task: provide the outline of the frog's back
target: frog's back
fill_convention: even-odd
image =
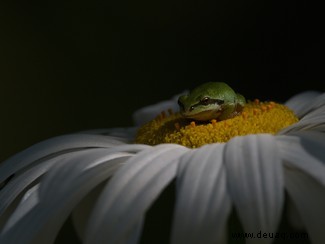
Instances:
[[[200,94],[204,93],[209,96],[213,97],[217,97],[216,96],[226,100],[233,98],[236,94],[235,92],[230,86],[223,82],[208,82],[201,85],[192,91],[193,94],[197,93]]]

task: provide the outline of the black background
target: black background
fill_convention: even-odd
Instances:
[[[175,94],[206,81],[225,81],[248,98],[270,99],[282,102],[297,93],[306,90],[324,90],[324,43],[323,8],[303,2],[283,1],[279,4],[274,1],[241,0],[153,1],[44,1],[40,3],[33,1],[0,3],[0,161],[17,152],[41,140],[61,134],[89,129],[132,125],[132,112],[141,107],[168,98]]]

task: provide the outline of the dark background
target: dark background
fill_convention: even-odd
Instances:
[[[0,3],[0,161],[21,150],[41,140],[61,134],[89,129],[132,125],[132,113],[137,109],[148,104],[167,99],[183,90],[207,81],[225,81],[248,98],[270,99],[282,102],[297,93],[306,90],[324,90],[324,43],[323,8],[303,2],[283,1],[279,4],[274,1],[243,0],[151,1],[78,1],[44,1],[40,3],[33,1]]]

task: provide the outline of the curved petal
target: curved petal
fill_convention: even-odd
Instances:
[[[323,226],[325,226],[325,213],[324,209],[325,203],[325,143],[325,134],[318,132],[307,132],[299,132],[286,136],[278,136],[277,138],[281,156],[284,160],[285,172],[285,186],[293,202],[300,219],[310,235],[313,243],[323,243]]]
[[[274,137],[270,135],[264,134],[241,137],[235,137],[227,143],[225,151],[225,163],[227,171],[227,181],[231,197],[245,232],[257,233],[258,231],[267,232],[275,232],[281,216],[284,198],[282,169],[278,151]],[[273,239],[248,239],[246,243],[271,243]]]
[[[316,180],[322,185],[325,186],[325,153],[324,155],[325,147],[325,134],[317,132],[310,132],[298,132],[291,135],[283,136],[277,136],[276,139],[278,143],[279,150],[281,157],[285,160],[284,165],[290,168],[295,168],[300,170],[308,174]]]
[[[184,92],[173,97],[172,99],[163,101],[146,107],[142,108],[138,110],[133,114],[133,118],[135,125],[139,126],[144,124],[148,122],[153,119],[163,111],[167,111],[171,108],[175,112],[179,110],[178,103],[177,104],[178,98],[178,97],[186,92],[185,90]]]
[[[324,243],[324,237],[325,215],[324,207],[325,205],[325,189],[324,185],[321,185],[311,177],[302,171],[298,169],[290,168],[285,167],[284,173],[285,177],[285,186],[287,190],[289,195],[294,203],[304,224],[310,237],[311,243],[316,244],[320,244]]]
[[[83,244],[85,240],[85,234],[87,225],[92,212],[95,206],[97,200],[102,191],[107,183],[106,181],[99,185],[88,194],[87,195],[74,209],[72,213],[72,218],[73,224],[78,235]],[[136,243],[140,236],[142,229],[143,222],[143,218],[140,218],[140,222],[135,225],[139,227],[137,228],[132,229],[133,232],[127,233],[125,236],[129,237],[129,242],[126,243]]]
[[[140,225],[145,212],[162,191],[170,182],[175,177],[178,158],[190,149],[174,144],[162,144],[143,151],[130,159],[124,167],[115,174],[99,198],[89,222],[85,243],[128,243],[129,234],[142,227]]]
[[[127,128],[122,127],[118,127],[116,128],[109,128],[97,129],[84,131],[78,132],[81,134],[91,134],[104,135],[112,137],[116,137],[117,139],[125,142],[129,142],[134,139],[137,131],[137,127],[125,127]]]
[[[307,92],[300,93],[294,96],[287,101],[284,105],[288,106],[289,108],[293,110],[295,114],[299,117],[303,116],[305,112],[307,107],[309,107],[312,100],[313,100],[321,94],[321,92],[313,91],[305,91]]]
[[[307,115],[307,114],[316,110],[318,110],[322,108],[324,112],[325,102],[325,93],[323,93],[317,96],[311,101],[310,100],[309,106],[308,106],[304,109],[305,110],[300,112],[301,114],[302,115],[297,117],[299,117]]]
[[[77,233],[83,244],[84,240],[84,239],[86,227],[87,224],[92,211],[93,210],[97,200],[101,193],[107,183],[107,181],[103,181],[102,183],[97,186],[83,198],[73,210],[72,215],[73,226],[74,226]]]
[[[283,135],[284,134],[290,134],[294,132],[301,131],[306,131],[306,130],[310,131],[314,131],[325,132],[325,106],[322,107],[317,109],[316,110],[305,115],[301,120],[294,124],[290,126],[285,128],[278,133],[279,134]]]
[[[13,227],[18,221],[35,207],[39,202],[39,196],[38,192],[39,188],[39,184],[36,184],[27,191],[21,200],[18,206],[14,212],[12,214],[6,224],[6,228],[9,229]]]
[[[286,209],[287,207],[286,217],[287,217],[290,224],[295,230],[299,230],[301,231],[305,230],[304,224],[298,211],[296,205],[295,205],[290,197],[289,196],[286,200]]]
[[[0,213],[1,219],[6,210],[21,193],[38,179],[50,169],[56,162],[79,152],[71,152],[48,160],[25,171],[16,177],[13,178],[0,192]]]
[[[303,129],[306,130],[311,130],[325,132],[325,106],[321,107],[314,111],[309,113],[305,116],[298,122]]]
[[[225,231],[228,217],[231,209],[231,204],[226,187],[226,172],[223,163],[223,156],[224,144],[213,144],[205,146],[186,154],[181,158],[178,172],[177,183],[177,198],[175,208],[171,243],[185,243],[189,244],[200,243],[226,243],[226,235]]]
[[[91,152],[87,152],[61,161],[51,168],[49,172],[41,183],[39,191],[39,203],[29,212],[13,226],[6,226],[0,236],[0,243],[20,243],[22,239],[27,243],[33,242],[38,243],[52,243],[54,240],[60,228],[72,210],[82,198],[88,194],[91,190],[101,182],[105,180],[113,174],[119,166],[127,160],[132,154],[124,152],[108,153],[109,149],[98,149]]]
[[[94,135],[80,134],[72,134],[70,135],[65,135],[56,137],[40,142],[13,156],[0,164],[0,182],[2,182],[15,173],[35,163],[39,163],[54,157],[68,152],[81,150],[89,148],[105,148],[125,144],[115,138],[111,138],[107,136]]]
[[[5,210],[12,211],[12,208],[8,209],[11,205],[21,193],[44,174],[56,163],[64,159],[73,157],[79,154],[86,153],[91,153],[95,149],[85,149],[82,151],[68,152],[64,154],[48,159],[32,167],[28,167],[28,169],[12,179],[9,183],[6,184],[4,188],[0,192],[0,221],[1,223],[5,222],[8,217],[8,215]],[[107,153],[112,153],[122,151],[124,150],[132,152],[136,152],[143,149],[148,148],[148,146],[142,145],[123,145],[121,146],[117,146],[108,150]]]

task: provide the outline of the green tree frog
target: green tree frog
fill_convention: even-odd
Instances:
[[[241,95],[237,93],[229,86],[225,83],[221,82],[209,82],[201,85],[192,90],[189,94],[180,96],[178,102],[180,108],[180,112],[183,117],[192,119],[200,121],[206,121],[214,119],[219,120],[223,120],[228,119],[240,114],[246,102],[245,98]]]

